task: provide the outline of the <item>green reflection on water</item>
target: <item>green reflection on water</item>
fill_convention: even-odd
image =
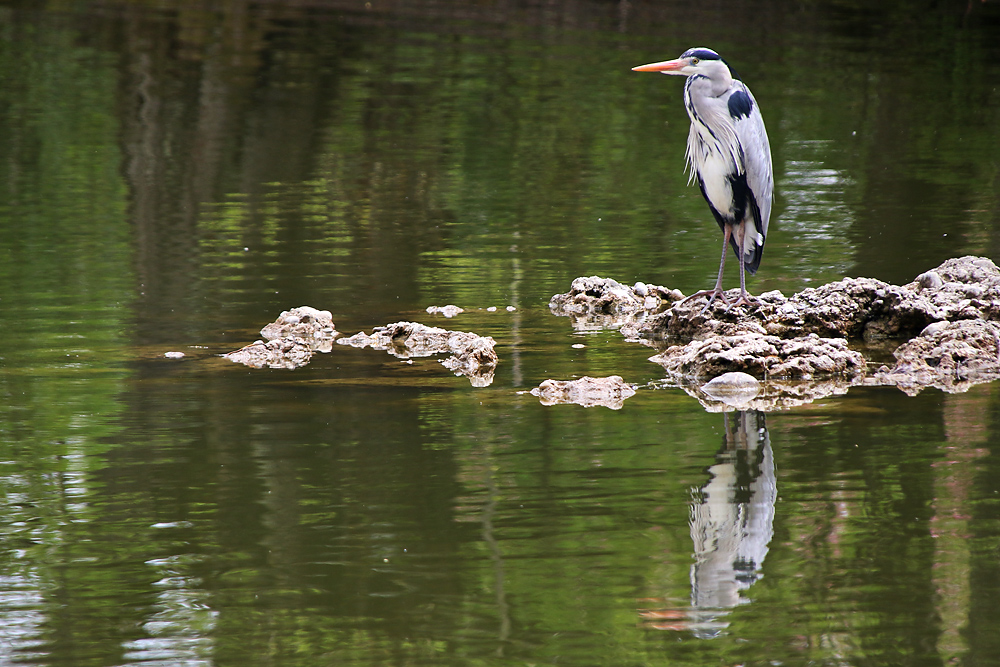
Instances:
[[[724,422],[677,391],[643,389],[620,410],[542,405],[521,391],[548,377],[620,373],[639,383],[659,377],[645,350],[610,332],[578,334],[544,307],[576,275],[600,274],[691,289],[705,286],[714,270],[719,233],[681,169],[687,128],[675,79],[630,76],[629,66],[685,49],[695,25],[728,49],[763,103],[777,158],[780,196],[765,266],[753,288],[793,290],[852,270],[904,281],[950,254],[995,252],[997,115],[990,45],[946,21],[940,38],[922,39],[937,28],[876,7],[900,48],[883,61],[877,39],[837,26],[834,8],[797,6],[816,22],[772,30],[759,50],[695,7],[638,35],[615,33],[617,14],[591,30],[525,24],[486,30],[474,19],[385,24],[363,13],[271,8],[275,15],[227,2],[219,13],[190,8],[150,12],[124,6],[101,16],[4,13],[0,49],[4,202],[0,214],[0,321],[13,335],[2,355],[2,522],[0,663],[25,658],[44,664],[208,663],[599,664],[927,663],[997,660],[997,389],[989,385],[958,396],[869,391],[767,417],[778,478],[772,538],[762,572],[734,606],[714,610],[723,633],[708,641],[691,626],[693,542],[689,520],[726,457]],[[282,309],[303,303],[331,309],[347,333],[402,318],[423,319],[422,308],[450,301],[471,311],[446,325],[496,336],[503,356],[494,387],[479,391],[429,360],[408,367],[380,353],[339,348],[295,372],[249,371],[209,356],[244,343]],[[916,74],[906,42],[945,56],[959,43],[970,76],[952,76],[958,60]],[[160,357],[178,345],[190,356],[177,365]],[[945,92],[941,108],[913,103]],[[759,25],[734,6],[732,20]],[[737,478],[753,467],[736,456]],[[511,304],[515,313],[475,310]]]
[[[117,395],[122,389],[126,321],[134,294],[129,230],[126,219],[126,188],[121,176],[114,102],[117,77],[111,55],[74,46],[72,31],[34,31],[30,25],[6,25],[0,55],[4,83],[0,97],[5,112],[0,131],[0,147],[6,159],[0,165],[0,180],[6,185],[0,213],[0,279],[2,283],[0,325],[19,341],[3,351],[4,407],[8,447],[45,448],[48,455],[69,453],[66,443],[83,441],[87,452],[118,412]]]

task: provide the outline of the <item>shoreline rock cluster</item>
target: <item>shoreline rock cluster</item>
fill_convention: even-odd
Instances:
[[[761,380],[805,380],[838,378],[837,384],[893,385],[910,394],[932,386],[948,391],[963,391],[973,384],[1000,378],[1000,269],[988,258],[967,256],[948,260],[902,287],[871,278],[847,278],[786,297],[776,290],[762,294],[755,305],[728,309],[718,300],[706,309],[706,297],[685,301],[677,290],[637,283],[633,288],[601,277],[576,278],[569,293],[553,295],[549,305],[553,314],[571,317],[575,328],[618,328],[623,337],[658,349],[650,360],[663,366],[669,378],[680,385],[696,383],[729,372],[747,373]],[[894,351],[895,364],[871,369],[863,350],[890,341],[903,341]]]

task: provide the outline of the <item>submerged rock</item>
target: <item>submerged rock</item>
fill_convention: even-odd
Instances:
[[[283,337],[267,341],[257,341],[222,356],[236,363],[240,363],[253,368],[263,368],[267,367],[291,370],[307,365],[316,351],[302,338],[288,337]]]
[[[453,331],[412,322],[402,321],[375,328],[370,336],[362,332],[350,337],[337,339],[338,344],[361,348],[369,347],[386,351],[394,356],[404,359],[447,353],[452,355],[440,363],[457,375],[466,375],[474,386],[487,386],[492,384],[495,368],[499,360],[494,348],[495,340],[491,337],[485,337],[469,332]]]
[[[821,379],[805,380],[785,380],[771,378],[759,383],[759,391],[755,394],[748,388],[744,393],[734,390],[730,393],[716,391],[711,382],[699,386],[690,382],[665,381],[661,384],[654,384],[653,388],[680,388],[700,402],[708,412],[726,412],[734,409],[743,410],[750,409],[766,412],[788,409],[799,405],[803,405],[829,396],[846,394],[852,386],[863,383],[864,379],[860,377],[850,378],[839,376],[830,376]]]
[[[908,394],[914,394],[927,387],[935,387],[951,393],[966,391],[972,385],[1000,378],[1000,323],[980,320],[963,320],[955,322],[941,322],[930,325],[918,336],[901,345],[894,353],[897,362],[893,368],[881,367],[873,375],[871,384],[895,385]]]
[[[586,376],[570,381],[546,380],[529,392],[539,398],[542,405],[550,405],[571,403],[587,407],[602,406],[617,410],[622,408],[624,401],[637,393],[633,385],[627,383],[619,376],[596,378]]]

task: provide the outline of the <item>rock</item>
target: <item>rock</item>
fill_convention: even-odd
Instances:
[[[430,306],[425,310],[429,314],[440,314],[447,318],[451,318],[459,314],[464,312],[464,309],[454,305],[449,305],[443,306]]]
[[[727,404],[739,409],[746,409],[745,406],[761,392],[761,384],[757,379],[750,375],[740,372],[728,372],[714,378],[701,387],[701,391],[710,398]]]
[[[945,283],[937,272],[932,270],[919,275],[915,280],[918,284],[920,290],[927,289],[938,289]]]
[[[538,398],[543,405],[550,405],[572,403],[587,407],[602,406],[617,410],[622,408],[624,401],[636,393],[634,386],[624,382],[623,378],[616,376],[597,378],[585,376],[573,381],[561,381],[548,379],[529,392]]]
[[[464,375],[468,377],[473,386],[480,387],[489,386],[493,382],[495,368],[498,362],[498,358],[494,350],[495,341],[490,337],[478,337],[452,348],[452,356],[440,361],[443,366],[458,375]]]
[[[639,282],[632,288],[611,279],[592,276],[575,278],[568,293],[555,295],[550,299],[549,308],[556,316],[567,316],[572,319],[574,328],[581,330],[616,328],[638,319],[643,319],[666,304],[684,297],[681,292]]]
[[[315,352],[329,352],[338,333],[335,329],[330,312],[306,306],[301,306],[281,313],[275,321],[267,325],[260,332],[267,342],[257,341],[238,350],[222,355],[224,358],[255,368],[269,367],[274,368],[294,369],[308,364]]]
[[[368,347],[386,351],[394,356],[404,359],[429,356],[446,352],[452,356],[441,363],[458,375],[467,375],[474,386],[487,386],[492,383],[494,370],[499,360],[494,348],[495,340],[490,337],[483,337],[469,332],[453,331],[412,322],[402,321],[375,328],[370,336],[362,332],[350,337],[337,339],[338,344],[361,348]]]
[[[841,337],[870,341],[886,338],[906,338],[916,335],[931,323],[944,320],[971,319],[1000,320],[1000,269],[989,259],[970,256],[948,260],[936,269],[922,274],[913,282],[904,286],[896,286],[871,278],[848,278],[816,288],[808,288],[787,299],[778,291],[761,294],[755,307],[742,306],[728,310],[719,299],[704,314],[705,298],[675,304],[665,311],[646,317],[633,333],[637,336],[652,340],[686,339],[714,335],[734,335],[749,331],[795,338],[812,332],[825,337]],[[738,295],[738,290],[729,290],[726,297],[732,300]]]
[[[287,311],[283,311],[275,321],[265,326],[261,331],[261,335],[267,340],[272,340],[284,337],[293,337],[301,339],[318,351],[328,352],[332,347],[332,341],[337,335],[330,311],[320,310],[307,306],[301,306]]]
[[[171,359],[180,359],[186,357],[185,353],[177,351],[169,351],[163,354],[165,357]]]

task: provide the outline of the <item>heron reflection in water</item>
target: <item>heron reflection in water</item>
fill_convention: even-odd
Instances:
[[[693,490],[690,511],[690,531],[695,561],[691,568],[691,605],[689,609],[645,610],[642,614],[652,628],[689,631],[699,637],[708,638],[718,636],[729,624],[723,619],[734,607],[750,601],[742,593],[762,577],[761,568],[768,551],[773,532],[774,505],[777,493],[774,464],[764,413],[748,410],[730,414],[724,413],[725,427],[724,444],[716,456],[716,463],[707,469],[710,477],[702,487]]]

